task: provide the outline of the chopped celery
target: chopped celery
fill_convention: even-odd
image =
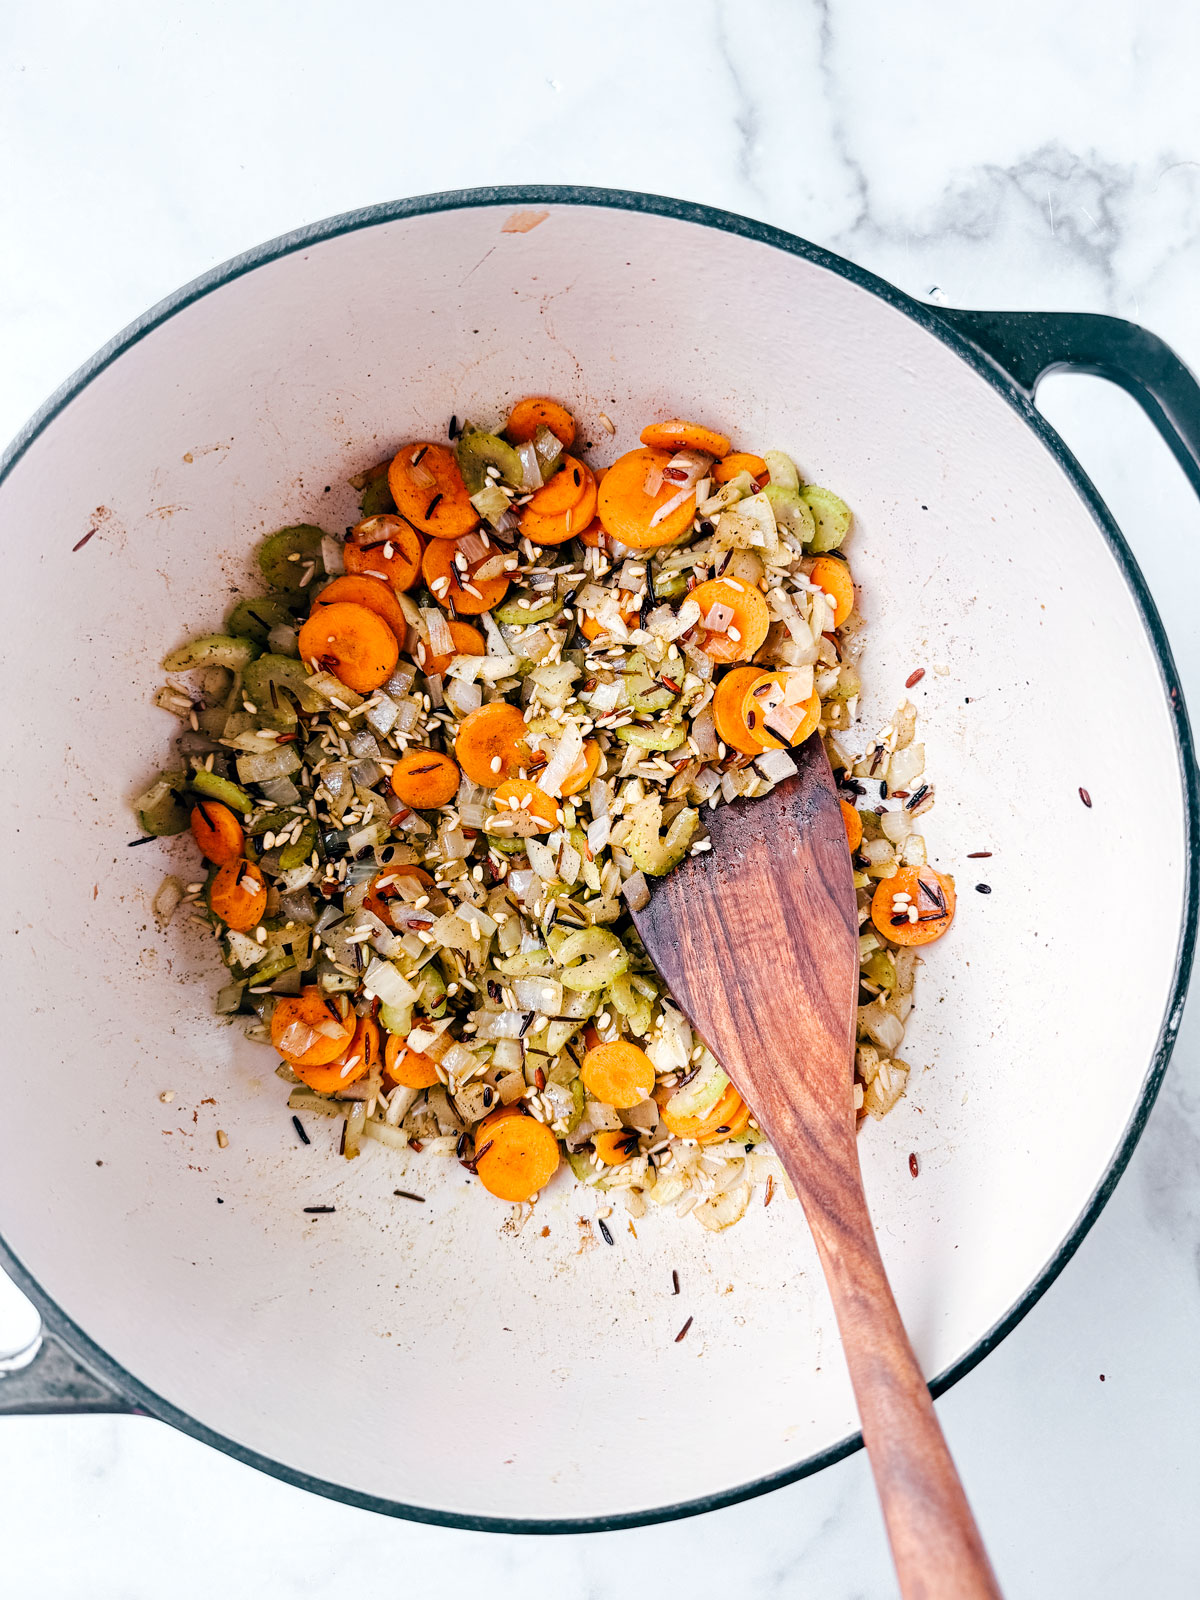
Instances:
[[[244,670],[259,653],[258,646],[248,639],[224,634],[215,634],[200,637],[170,653],[162,661],[163,670],[174,673],[191,671],[209,667],[224,667],[236,672]]]
[[[810,544],[815,536],[816,526],[813,511],[801,496],[799,489],[780,486],[771,481],[762,492],[770,504],[778,527],[783,528],[799,537],[805,544]]]
[[[699,821],[698,811],[691,808],[682,809],[669,825],[665,837],[661,837],[662,817],[662,804],[655,796],[649,796],[636,804],[628,814],[631,826],[623,841],[623,847],[643,873],[662,875],[680,862],[686,855]]]
[[[294,611],[277,596],[263,596],[241,597],[230,611],[226,621],[228,632],[233,635],[251,640],[261,648],[265,648],[272,630],[278,627],[294,625],[296,618]]]
[[[296,725],[296,702],[303,712],[311,714],[327,709],[329,702],[308,685],[309,674],[303,663],[293,658],[272,653],[260,656],[245,669],[242,686],[243,696],[255,706],[258,720],[275,728],[290,729]]]
[[[589,991],[606,987],[629,966],[629,956],[619,938],[608,930],[594,927],[571,934],[563,942],[554,956],[561,969],[558,975],[564,987],[574,990]]]
[[[561,601],[553,594],[547,599],[538,599],[527,589],[506,598],[503,604],[495,608],[493,614],[498,622],[511,626],[522,626],[546,621],[557,615],[561,609]]]
[[[771,484],[781,489],[798,491],[800,486],[798,469],[792,459],[782,451],[766,451],[762,458],[767,466]]]
[[[851,514],[849,507],[836,495],[826,489],[810,484],[801,489],[801,496],[812,512],[816,530],[810,542],[810,548],[815,554],[831,551],[840,546],[850,528]]]
[[[254,802],[247,792],[237,784],[203,768],[199,768],[191,776],[189,786],[199,794],[219,802],[238,812],[249,813],[254,809]]]
[[[472,428],[462,434],[456,446],[457,461],[469,494],[473,496],[487,487],[492,480],[487,472],[489,466],[496,467],[501,479],[514,488],[520,488],[524,478],[524,468],[519,454],[515,448],[494,434]]]
[[[267,537],[259,546],[257,560],[262,575],[273,588],[285,590],[297,590],[301,588],[301,579],[307,567],[311,565],[315,575],[322,575],[325,571],[321,552],[324,535],[322,530],[312,525],[295,525],[281,529]]]
[[[624,742],[649,751],[669,751],[677,748],[686,742],[687,732],[685,726],[672,724],[645,727],[634,724],[624,724],[615,729],[617,737]]]
[[[363,520],[379,515],[395,514],[396,508],[389,484],[388,471],[390,464],[390,460],[377,464],[361,476],[360,510]]]
[[[317,847],[318,833],[317,823],[310,818],[305,821],[296,841],[283,847],[279,856],[279,867],[281,871],[288,871],[298,867],[308,860]]]
[[[189,825],[190,811],[178,798],[177,791],[180,775],[164,774],[142,795],[133,803],[139,826],[144,834],[159,837],[175,835],[185,830]]]

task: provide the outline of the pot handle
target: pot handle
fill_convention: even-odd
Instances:
[[[1175,456],[1196,493],[1200,495],[1200,385],[1184,363],[1163,340],[1135,323],[1106,315],[1085,313],[971,311],[938,308],[934,312],[1013,378],[1032,400],[1040,380],[1053,371],[1070,370],[1102,376],[1121,386],[1139,403]]]
[[[0,1353],[0,1416],[90,1413],[136,1413],[141,1409],[74,1352],[68,1329],[60,1327],[45,1305],[36,1307],[41,1317],[41,1326],[22,1350]],[[22,1287],[13,1283],[19,1294]]]

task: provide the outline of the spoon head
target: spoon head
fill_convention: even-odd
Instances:
[[[664,878],[653,880],[650,902],[633,917],[647,951],[683,1011],[738,1086],[777,1147],[792,1142],[799,1118],[825,1129],[853,1130],[853,1045],[859,973],[858,922],[846,832],[828,760],[820,738],[815,735],[792,754],[799,770],[762,799],[739,799],[706,815],[712,850],[687,858]]]

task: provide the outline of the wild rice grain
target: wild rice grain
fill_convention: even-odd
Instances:
[[[676,1336],[674,1342],[681,1342],[687,1334],[693,1322],[694,1318],[690,1315]]]
[[[306,1145],[310,1145],[311,1141],[302,1123],[297,1115],[293,1115],[292,1120],[295,1130],[302,1144]]]
[[[1080,787],[1078,791],[1081,800],[1085,806],[1090,809],[1092,808],[1092,800],[1086,788]]]
[[[610,1246],[614,1244],[614,1239],[604,1219],[601,1217],[598,1221],[599,1230],[605,1242]]]

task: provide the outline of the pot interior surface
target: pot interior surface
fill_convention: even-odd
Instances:
[[[1183,901],[1184,805],[1172,728],[1155,654],[1118,561],[1067,474],[1006,401],[948,347],[888,303],[823,266],[755,240],[669,217],[557,204],[530,231],[507,231],[510,207],[478,206],[399,219],[327,239],[235,277],[153,328],[74,397],[25,452],[0,492],[12,568],[2,602],[10,672],[1,791],[19,836],[3,862],[11,1108],[0,1132],[0,1230],[49,1295],[138,1382],[204,1426],[293,1471],[438,1513],[530,1519],[618,1516],[728,1492],[829,1449],[857,1427],[836,1330],[800,1208],[781,1197],[719,1236],[673,1214],[610,1218],[611,1249],[593,1226],[598,1200],[561,1175],[525,1224],[452,1163],[368,1145],[352,1164],[336,1156],[336,1124],[310,1117],[311,1148],[297,1143],[272,1054],[211,1014],[220,968],[204,936],[181,917],[160,935],[149,903],[165,871],[195,876],[188,838],[133,849],[129,801],[163,763],[178,724],[151,704],[165,650],[221,621],[263,532],[299,520],[339,529],[356,518],[348,478],[412,438],[444,438],[450,414],[492,425],[515,395],[548,392],[574,406],[598,464],[633,446],[646,420],[679,413],[721,426],[747,448],[781,447],[855,508],[850,555],[869,626],[862,719],[873,732],[907,695],[917,706],[938,803],[924,825],[934,861],[958,876],[958,925],[926,958],[904,1052],[913,1069],[906,1099],[859,1143],[883,1254],[924,1370],[933,1376],[959,1360],[1022,1297],[1074,1226],[1134,1115],[1170,996]],[[1137,731],[1118,773],[1111,730]]]

